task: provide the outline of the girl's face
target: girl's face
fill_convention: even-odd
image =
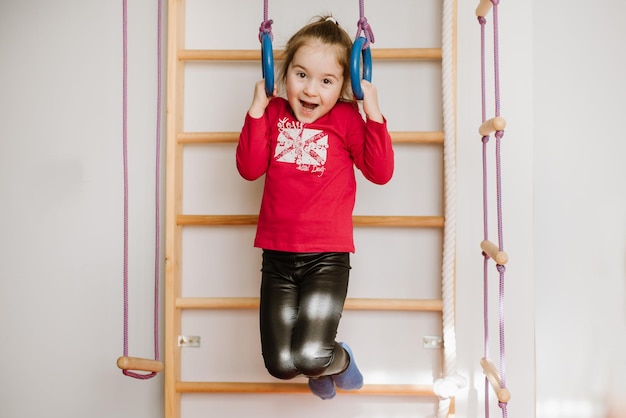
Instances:
[[[344,79],[344,72],[337,59],[337,47],[312,40],[301,46],[294,55],[293,59],[288,68],[286,75],[286,91],[287,99],[295,116],[300,122],[311,123],[328,113],[334,106],[341,96]]]

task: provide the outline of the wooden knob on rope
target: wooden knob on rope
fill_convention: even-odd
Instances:
[[[480,0],[479,4],[476,9],[476,16],[479,17],[485,17],[490,11],[493,5],[491,0]]]
[[[499,247],[495,244],[487,240],[483,240],[480,245],[482,250],[498,264],[500,265],[504,265],[508,262],[509,258],[506,252],[500,251]]]
[[[494,364],[486,358],[482,358],[480,362],[486,377],[493,389],[496,396],[499,401],[505,403],[509,401],[511,397],[510,391],[506,388],[502,388],[501,379],[497,370]]]
[[[502,117],[499,116],[494,118],[487,120],[481,124],[480,129],[479,127],[479,132],[482,136],[486,136],[492,133],[497,131],[504,130],[506,126],[506,120]]]
[[[117,359],[117,367],[123,370],[141,371],[158,373],[163,370],[163,363],[159,361],[155,360],[134,357],[130,357],[122,356]]]

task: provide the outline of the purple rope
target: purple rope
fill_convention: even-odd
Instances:
[[[489,225],[488,221],[489,217],[488,200],[488,175],[487,152],[489,139],[489,136],[482,136],[482,144],[483,176],[483,239],[488,241],[489,237]],[[486,258],[488,257],[487,253],[483,253]]]
[[[162,0],[157,0],[158,5],[157,58],[158,62],[157,93],[156,150],[156,161],[155,222],[155,263],[154,286],[154,326],[153,330],[154,340],[154,356],[156,361],[160,360],[159,345],[159,288],[160,266],[160,179],[161,141],[161,124],[162,90],[161,86],[162,72]],[[127,31],[128,13],[127,0],[123,0],[123,148],[124,192],[124,239],[123,278],[124,308],[123,355],[128,357],[128,324],[129,320],[128,283],[128,191],[128,131],[127,126],[128,118],[127,114],[128,80],[128,38]],[[156,372],[142,374],[123,369],[122,373],[127,376],[142,380],[146,380],[156,376]]]
[[[489,328],[489,276],[488,272],[489,264],[489,256],[484,251],[482,254],[484,258],[483,265],[483,321],[484,333],[483,358],[489,358],[490,353],[489,344],[490,337]],[[483,188],[483,239],[487,241],[489,237],[488,210],[488,190],[487,183],[488,174],[487,153],[489,136],[482,136],[482,174],[483,180],[482,184]],[[485,27],[486,21],[483,17],[479,17],[478,20],[480,24],[481,34],[481,54],[480,58],[481,66],[481,108],[482,112],[481,119],[483,123],[486,121],[486,91],[485,86],[486,82],[485,77],[486,72],[485,37]],[[485,378],[484,387],[485,385],[485,396],[484,400],[485,406],[485,414],[486,418],[490,416],[489,408],[490,398],[489,394],[490,386],[488,379]]]
[[[483,268],[483,275],[484,305],[484,345],[483,358],[489,358],[490,353],[489,344],[490,335],[489,332],[489,307],[488,302],[489,298],[488,273],[488,266],[489,256],[483,253],[484,257]]]
[[[499,338],[500,360],[500,382],[502,388],[506,388],[506,362],[505,339],[505,295],[504,288],[506,267],[497,263],[496,267],[499,274]],[[496,144],[495,158],[496,162],[497,213],[498,245],[500,251],[504,251],[503,226],[502,195],[501,141],[505,132],[501,130],[495,132]],[[491,0],[493,4],[494,74],[495,115],[500,117],[500,85],[498,23],[498,10],[499,0]],[[488,240],[488,224],[487,161],[487,153],[486,148],[489,141],[489,136],[482,136],[483,148],[482,152],[483,164],[483,217],[484,239]],[[485,29],[486,21],[485,17],[478,17],[481,28],[481,77],[482,109],[482,122],[486,122],[486,97],[485,88],[486,84],[485,75],[486,71],[485,58]],[[484,260],[483,276],[484,300],[484,327],[485,331],[484,350],[485,357],[488,358],[489,353],[488,306],[488,262],[489,256],[483,252]],[[485,415],[489,418],[489,383],[485,378]],[[501,409],[504,418],[508,415],[506,402],[499,402],[498,405]]]
[[[499,27],[498,10],[499,0],[491,0],[493,4],[493,12],[494,38],[494,79],[495,87],[494,85],[495,97],[495,117],[500,116],[500,79],[499,56]]]
[[[500,352],[500,373],[501,387],[506,389],[506,361],[505,338],[505,294],[504,290],[505,274],[506,268],[502,265],[498,265],[500,290],[499,295],[499,314]],[[504,135],[504,131],[500,130],[495,133],[496,143],[497,213],[498,241],[500,251],[504,251],[503,216],[502,203],[502,176],[501,153],[501,141]],[[499,0],[492,0],[493,6],[494,58],[494,75],[495,115],[500,117],[500,108],[501,104],[500,97],[500,75],[499,52],[499,21],[498,16]],[[500,402],[499,405],[502,411],[503,417],[507,417],[507,402]]]
[[[259,31],[259,41],[262,42],[262,38],[264,34],[269,34],[271,40],[273,40],[272,26],[273,20],[268,19],[268,0],[264,0],[264,11],[263,13],[264,19],[260,26]]]
[[[483,240],[489,240],[488,207],[488,190],[487,183],[488,174],[487,153],[489,136],[482,136],[482,174],[483,180],[482,184],[483,188],[482,192],[483,196]],[[488,301],[488,261],[490,257],[483,251],[484,263],[484,333],[485,337],[484,350],[484,357],[488,359],[489,353],[489,333],[488,320],[489,316]],[[481,74],[482,122],[484,123],[486,119],[486,115],[485,68],[485,25],[486,21],[483,17],[479,17],[479,22],[481,26]]]
[[[486,59],[485,50],[485,31],[486,19],[482,16],[478,18],[481,30],[481,80],[482,110],[482,122],[484,123],[486,120],[486,93],[485,66]]]
[[[496,175],[497,185],[496,183],[497,191],[497,222],[498,232],[499,250],[504,252],[503,227],[503,221],[502,198],[502,177],[501,154],[501,140],[505,132],[501,130],[495,133],[496,141]]]
[[[500,351],[500,369],[501,385],[504,389],[506,386],[506,374],[505,351],[505,343],[504,345],[505,337],[505,311],[504,307],[505,295],[505,275],[506,267],[498,264],[497,269],[499,273],[499,321]]]
[[[497,267],[499,274],[499,316],[500,314],[499,322],[500,344],[500,382],[502,388],[506,388],[506,376],[505,333],[505,293],[504,289],[505,285],[505,274],[506,268],[502,265],[498,265]],[[499,402],[498,405],[501,409],[503,418],[508,418],[507,402]]]
[[[124,207],[124,217],[123,226],[124,224],[123,241],[123,267],[124,301],[124,326],[123,353],[124,357],[128,355],[128,185],[127,132],[127,78],[127,38],[127,0],[123,0],[123,169],[124,191],[124,199],[123,203]]]
[[[357,24],[357,28],[356,39],[363,33],[366,40],[363,46],[363,49],[369,48],[370,44],[375,42],[375,38],[372,29],[365,16],[364,7],[364,0],[359,0],[359,4],[360,18]]]
[[[484,357],[489,359],[489,309],[488,302],[489,298],[488,273],[488,262],[490,257],[483,251],[484,262],[483,265],[483,280],[484,294],[483,298],[484,308],[484,334],[485,338],[484,345]],[[487,176],[487,145],[489,138],[488,136],[484,136],[482,149],[483,161],[483,222],[484,240],[488,240],[489,235],[488,230],[488,199]]]

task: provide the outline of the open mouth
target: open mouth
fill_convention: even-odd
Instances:
[[[302,101],[300,101],[302,107],[307,110],[311,111],[317,108],[318,106],[318,105],[313,103]]]

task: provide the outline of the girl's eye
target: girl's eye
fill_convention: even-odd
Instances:
[[[324,79],[323,82],[323,83],[327,85],[331,85],[332,84],[332,80],[328,79]]]
[[[296,76],[300,78],[304,78],[306,77],[305,73],[301,72],[299,72],[295,75],[298,75]]]

